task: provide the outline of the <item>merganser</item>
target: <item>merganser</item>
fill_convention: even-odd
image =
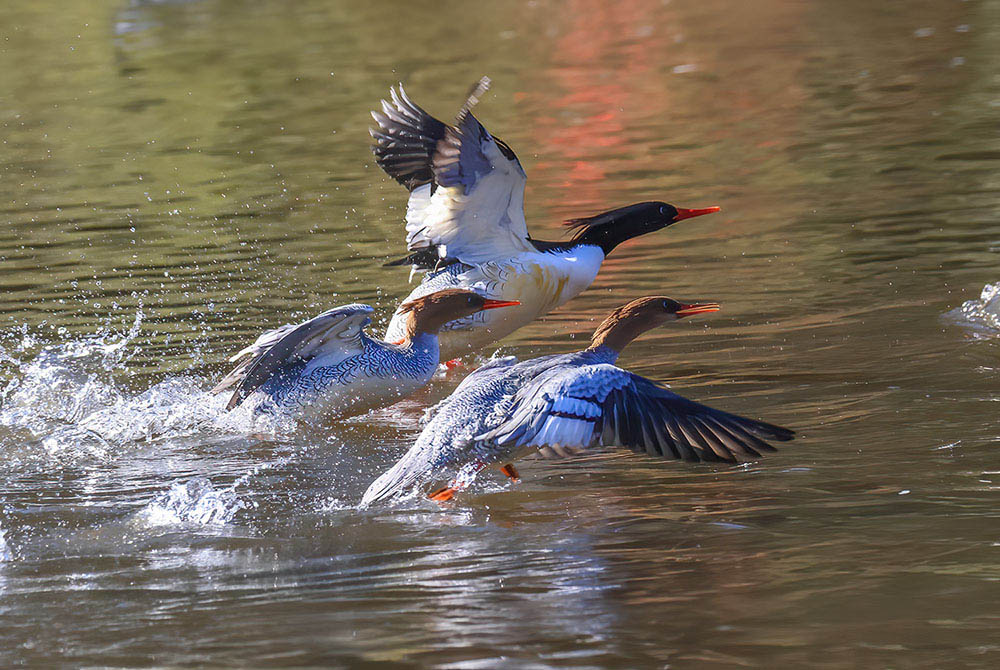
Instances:
[[[450,396],[429,411],[431,417],[413,447],[389,470],[376,479],[363,495],[362,506],[405,492],[415,484],[452,479],[448,485],[429,494],[431,499],[443,501],[469,485],[483,467],[497,467],[514,481],[518,476],[511,462],[533,452],[549,458],[566,457],[597,446],[621,446],[656,456],[693,461],[741,462],[775,450],[765,440],[792,440],[793,430],[728,413],[686,399],[649,380],[613,365],[624,347],[644,331],[678,318],[719,310],[718,303],[684,304],[663,296],[639,298],[615,310],[594,332],[590,346],[583,351],[542,357],[518,363],[514,357],[498,359],[483,366],[467,377]]]
[[[472,291],[448,289],[406,302],[398,310],[407,316],[401,344],[392,344],[372,339],[363,329],[371,322],[372,307],[362,304],[352,304],[331,309],[302,323],[286,325],[264,333],[252,344],[228,359],[239,364],[211,391],[216,394],[235,388],[226,408],[230,410],[245,402],[256,412],[280,412],[307,418],[351,415],[386,406],[424,386],[430,379],[439,364],[438,330],[448,321],[484,310],[517,305],[517,302],[488,299]]]
[[[470,112],[490,83],[485,76],[472,90],[452,127],[434,118],[410,100],[402,86],[390,90],[391,101],[382,100],[382,111],[371,112],[378,127],[370,130],[375,141],[373,149],[379,167],[410,190],[406,216],[408,256],[386,265],[412,264],[411,272],[426,271],[423,281],[405,300],[411,300],[443,288],[470,288],[481,284],[492,298],[521,301],[519,308],[478,314],[448,323],[440,336],[443,360],[458,358],[502,338],[578,295],[592,283],[608,253],[624,241],[661,229],[679,221],[719,211],[719,207],[684,209],[662,202],[642,202],[566,223],[577,232],[568,242],[534,241],[527,232],[523,206],[526,175],[511,147],[488,132]],[[399,341],[405,332],[405,315],[397,310],[384,333],[386,341]]]

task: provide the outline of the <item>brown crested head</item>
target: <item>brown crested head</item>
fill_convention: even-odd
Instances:
[[[620,352],[633,340],[644,332],[667,322],[697,314],[718,311],[721,307],[716,303],[683,303],[665,296],[647,296],[632,301],[615,309],[597,328],[592,337],[591,349],[601,346],[610,348]]]
[[[435,333],[448,322],[471,315],[484,310],[510,306],[519,305],[518,301],[505,301],[486,298],[473,291],[458,289],[446,289],[402,303],[397,312],[407,315],[407,337],[409,338],[418,333]]]

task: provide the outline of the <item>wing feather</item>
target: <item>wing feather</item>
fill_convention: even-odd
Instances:
[[[239,351],[227,360],[231,363],[237,363],[236,367],[230,372],[211,390],[211,394],[217,394],[236,385],[244,378],[247,368],[251,365],[255,358],[279,340],[291,330],[295,328],[297,324],[287,324],[275,329],[266,331],[259,336],[252,344]]]
[[[509,418],[499,425],[475,438],[478,443],[514,447],[536,447],[544,455],[555,455],[600,446],[620,446],[655,456],[693,461],[736,462],[759,457],[762,452],[775,450],[763,440],[791,440],[795,432],[782,427],[727,413],[684,398],[648,380],[611,365],[603,364],[571,369],[554,368],[538,376],[515,395]]]
[[[382,100],[381,111],[371,112],[377,126],[370,131],[375,141],[373,151],[380,167],[411,191],[406,218],[407,244],[410,251],[432,247],[441,258],[453,258],[469,264],[477,264],[501,255],[511,255],[535,249],[529,242],[523,209],[525,174],[515,155],[505,143],[493,137],[470,112],[480,97],[488,88],[490,79],[484,77],[474,87],[461,108],[454,127],[432,117],[409,99],[402,87],[390,90],[390,100]],[[426,262],[418,266],[426,270]]]
[[[233,409],[277,373],[291,365],[307,362],[319,355],[339,353],[345,357],[364,351],[363,328],[369,324],[373,308],[367,305],[353,304],[332,309],[302,323],[286,325],[263,334],[254,344],[238,353],[232,360],[243,359],[212,391],[217,393],[235,386],[233,394],[226,409]]]

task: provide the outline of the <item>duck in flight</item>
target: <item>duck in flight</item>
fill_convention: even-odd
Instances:
[[[227,411],[246,403],[255,412],[277,412],[290,414],[302,419],[318,419],[356,414],[389,405],[425,386],[439,365],[438,331],[447,322],[486,310],[517,305],[516,301],[492,300],[468,290],[446,289],[408,301],[397,310],[406,318],[401,341],[394,344],[373,339],[363,330],[371,321],[372,307],[360,303],[334,308],[302,323],[286,325],[264,333],[252,344],[229,359],[238,365],[211,391],[215,394],[232,389]]]
[[[578,295],[592,283],[606,257],[616,246],[632,238],[665,228],[679,221],[719,211],[719,207],[685,209],[662,202],[642,202],[567,223],[576,233],[567,242],[535,241],[527,231],[523,206],[526,175],[511,147],[488,132],[470,112],[491,83],[485,76],[472,90],[452,126],[443,123],[412,102],[400,84],[382,104],[382,110],[371,112],[377,126],[371,129],[376,162],[387,174],[410,190],[406,216],[408,256],[388,265],[412,265],[412,271],[425,271],[423,279],[403,303],[442,289],[482,286],[491,298],[520,301],[520,307],[493,312],[482,312],[449,322],[442,330],[440,341],[442,360],[456,359],[502,338]],[[398,309],[387,327],[385,339],[391,342],[403,339],[407,315]]]
[[[768,442],[792,440],[793,430],[732,414],[687,399],[651,381],[615,366],[619,354],[632,340],[649,329],[690,315],[718,311],[717,303],[684,304],[663,296],[639,298],[615,310],[594,332],[590,346],[579,352],[541,357],[518,363],[513,356],[487,363],[468,376],[450,396],[429,411],[429,420],[413,447],[389,470],[376,479],[363,495],[362,506],[408,492],[413,486],[449,482],[444,487],[432,488],[429,498],[444,502],[469,485],[481,469],[494,466],[516,481],[518,475],[511,462],[535,452],[546,458],[564,457],[602,446],[618,446],[654,456],[691,461],[740,462],[775,450]]]

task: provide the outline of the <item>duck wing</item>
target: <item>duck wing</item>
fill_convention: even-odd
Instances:
[[[266,331],[262,334],[251,344],[230,357],[227,361],[238,364],[210,391],[213,395],[218,394],[238,384],[245,376],[247,368],[253,363],[256,358],[292,330],[296,328],[298,324],[287,324],[278,328]]]
[[[373,151],[380,168],[411,191],[406,217],[407,243],[410,252],[428,248],[441,258],[453,258],[472,265],[493,258],[535,250],[529,242],[523,209],[526,176],[515,154],[503,141],[493,137],[470,112],[489,85],[489,79],[484,77],[473,89],[461,109],[454,125],[447,125],[432,117],[408,98],[402,86],[390,90],[390,101],[382,100],[382,112],[371,112],[377,126],[370,131],[375,141]],[[421,267],[428,266],[424,255],[420,255]]]
[[[292,364],[307,362],[322,354],[341,353],[344,358],[361,353],[364,349],[364,329],[371,321],[372,307],[360,304],[353,304],[328,310],[313,318],[299,324],[289,324],[262,334],[253,344],[237,353],[230,360],[239,364],[211,391],[216,394],[235,386],[235,390],[227,406],[230,411],[261,386],[277,372]]]
[[[766,440],[786,441],[793,438],[794,430],[724,412],[684,398],[649,380],[607,363],[576,368],[556,367],[539,375],[516,393],[507,419],[495,428],[475,437],[477,443],[512,448],[536,448],[546,457],[566,456],[596,446],[623,446],[652,455],[689,461],[716,461],[735,462],[760,457],[762,453],[776,451]]]

